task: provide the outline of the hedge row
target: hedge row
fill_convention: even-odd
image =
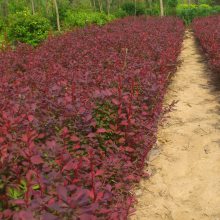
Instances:
[[[195,19],[193,23],[193,27],[195,34],[199,41],[208,59],[210,68],[214,71],[220,73],[220,15],[215,15],[217,16],[212,16],[204,18],[196,19]]]
[[[114,220],[127,219],[134,201],[132,190],[133,184],[139,181],[141,176],[145,175],[142,170],[147,153],[155,142],[156,138],[157,125],[164,113],[162,102],[170,74],[176,69],[177,57],[180,51],[184,30],[183,22],[176,18],[130,18],[119,20],[102,27],[89,27],[49,39],[36,49],[23,45],[18,46],[16,51],[10,50],[0,53],[0,176],[0,219],[30,220],[35,219],[47,220],[64,219],[110,219]]]

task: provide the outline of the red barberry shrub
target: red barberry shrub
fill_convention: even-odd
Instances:
[[[197,38],[203,49],[208,60],[210,68],[215,72],[216,72],[220,73],[220,15],[215,15],[217,16],[213,16],[195,19],[193,23],[193,29]]]
[[[42,220],[79,219],[85,220],[100,219],[116,220],[126,219],[131,210],[134,200],[131,190],[132,185],[140,180],[145,157],[156,139],[157,125],[163,114],[162,102],[170,74],[175,70],[178,56],[183,38],[184,28],[182,21],[176,18],[131,18],[115,21],[103,27],[92,26],[49,39],[37,48],[33,49],[25,45],[18,46],[16,50],[9,49],[4,52],[0,53],[0,157],[0,219],[38,219]]]

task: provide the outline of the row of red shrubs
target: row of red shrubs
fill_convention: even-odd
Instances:
[[[176,18],[131,18],[115,21],[103,27],[89,27],[49,39],[36,49],[23,45],[18,46],[16,50],[9,49],[0,54],[0,174],[0,219],[28,220],[37,219],[45,220],[76,219],[86,220],[101,219],[115,220],[126,219],[131,212],[134,199],[131,189],[133,184],[138,182],[143,174],[142,170],[147,153],[155,142],[158,122],[163,114],[162,102],[170,74],[176,69],[177,58],[180,51],[184,30],[183,22]]]
[[[208,59],[210,68],[215,72],[216,72],[220,73],[220,15],[215,15],[217,16],[213,16],[195,19],[193,23],[193,29],[197,38],[198,38],[199,42],[201,45]]]

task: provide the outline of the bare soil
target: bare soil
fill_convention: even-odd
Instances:
[[[158,143],[151,151],[148,157],[148,170],[151,175],[149,179],[142,180],[136,192],[138,202],[136,206],[136,214],[130,219],[135,220],[220,220],[220,118],[219,91],[215,90],[211,81],[211,77],[212,73],[208,70],[207,65],[199,50],[192,32],[186,31],[183,47],[180,57],[182,63],[175,74],[171,83],[164,103],[170,103],[174,100],[180,100],[176,105],[175,110],[170,113],[170,117],[164,125],[159,128],[158,139]]]

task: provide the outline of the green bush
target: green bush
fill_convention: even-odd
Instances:
[[[109,16],[104,13],[92,12],[79,12],[68,10],[66,13],[64,21],[64,26],[68,28],[75,27],[83,27],[86,25],[92,24],[103,25],[109,22],[114,19],[116,18],[112,15]]]
[[[220,14],[220,5],[218,6],[213,6],[212,9],[212,14]]]
[[[7,1],[8,11],[9,14],[14,14],[18,12],[21,12],[25,10],[29,10],[28,9],[27,1],[25,0],[21,0],[17,1]]]
[[[136,6],[136,15],[144,15],[146,13],[146,9],[144,4],[142,3],[137,3]]]
[[[2,32],[4,30],[5,26],[4,22],[0,17],[0,32]]]
[[[37,14],[33,15],[28,11],[24,11],[22,12],[18,12],[15,14],[10,16],[9,18],[8,37],[10,41],[15,42],[15,43],[19,41],[20,42],[27,43],[32,45],[35,46],[47,38],[50,27],[49,21],[45,18]]]
[[[200,5],[204,4],[208,5],[212,5],[213,1],[211,0],[198,0],[198,4]]]
[[[170,7],[166,7],[164,10],[165,15],[170,16],[175,16],[176,14],[176,8]]]
[[[147,15],[155,16],[159,16],[160,14],[160,9],[156,4],[153,8],[152,6],[152,9],[146,9],[145,12]]]
[[[207,16],[212,14],[212,7],[206,4],[202,4],[198,6],[197,9],[197,17]]]
[[[126,12],[127,15],[135,15],[135,3],[131,2],[127,2],[122,5],[122,10]],[[137,3],[136,6],[136,15],[142,15],[146,13],[145,5],[142,3]]]
[[[178,5],[176,10],[177,16],[178,16],[184,20],[185,24],[187,24],[187,25],[191,23],[193,19],[197,16],[197,6],[193,4],[187,5],[189,4],[182,4]]]
[[[122,6],[122,10],[124,11],[129,15],[134,15],[135,13],[135,4],[131,2],[126,2],[128,3],[124,3]]]
[[[123,18],[129,15],[125,12],[127,11],[125,11],[121,8],[119,9],[116,11],[115,11],[113,15],[117,18]]]
[[[167,6],[170,8],[176,8],[178,4],[178,0],[167,0]]]
[[[0,18],[0,51],[1,49],[2,44],[5,40],[5,32],[4,34],[5,30],[5,24],[4,20]]]
[[[145,14],[148,15],[152,15],[152,9],[148,8],[145,10]]]
[[[174,16],[176,15],[176,8],[178,4],[178,0],[167,0],[166,5],[164,11],[165,11],[165,15]]]
[[[199,17],[208,16],[214,14],[216,14],[220,12],[220,7],[216,6],[217,7],[211,7],[211,6],[206,4],[196,5],[193,4],[189,5],[185,4],[181,4],[177,6],[177,16],[178,16],[183,19],[186,24],[190,24],[194,18]]]

